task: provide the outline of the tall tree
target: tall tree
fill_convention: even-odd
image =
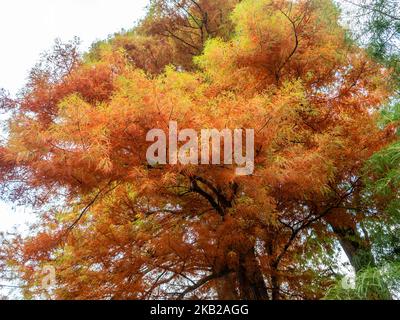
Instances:
[[[377,274],[388,274],[385,280],[393,288],[392,292],[398,292],[400,278],[398,274],[398,258],[395,253],[400,242],[397,233],[399,226],[397,198],[398,194],[396,163],[398,144],[398,138],[388,147],[374,155],[365,167],[364,190],[360,190],[360,201],[364,203],[364,211],[369,211],[369,218],[362,227],[358,226],[358,233],[363,233],[367,241],[364,252],[369,252],[369,259],[360,259],[360,269],[364,270],[363,274],[374,274],[370,279],[373,286],[380,288],[384,296],[389,296],[382,281],[380,285],[374,284],[375,279],[384,279]],[[386,0],[377,0],[355,1],[346,0],[345,2],[349,7],[348,18],[353,18],[354,23],[350,23],[351,30],[360,44],[366,48],[371,57],[391,70],[393,89],[391,98],[386,105],[382,106],[381,118],[379,125],[397,132],[399,108],[398,100],[399,96],[400,53],[399,49],[400,31],[400,18],[399,9],[396,1]],[[362,281],[368,287],[368,281]]]
[[[343,247],[352,250],[348,232],[368,217],[365,211],[352,211],[352,207],[359,205],[360,176],[366,160],[393,140],[393,130],[377,126],[378,109],[390,96],[389,72],[370,59],[364,50],[346,41],[345,32],[338,23],[339,13],[331,1],[244,0],[239,3],[221,2],[170,1],[154,2],[148,17],[138,29],[95,46],[92,51],[55,81],[32,76],[23,96],[8,107],[13,113],[9,126],[9,137],[0,150],[2,196],[41,208],[41,218],[28,238],[19,237],[5,248],[4,256],[21,274],[28,296],[42,294],[37,268],[52,264],[57,270],[57,284],[50,293],[53,297],[73,299],[104,298],[114,299],[201,298],[277,299],[321,298],[334,279],[328,257],[334,250],[333,234],[340,235]],[[255,172],[248,176],[237,176],[234,165],[174,165],[148,164],[146,134],[157,127],[168,132],[170,120],[178,121],[179,128],[205,129],[255,128]],[[157,48],[160,41],[173,52],[180,52],[168,61]],[[231,17],[226,29],[214,25],[226,20]],[[196,58],[187,65],[181,61],[183,56]],[[199,50],[189,52],[188,40]],[[150,59],[144,59],[149,52],[155,53]],[[187,31],[193,27],[196,37]],[[222,13],[215,16],[207,10]]]

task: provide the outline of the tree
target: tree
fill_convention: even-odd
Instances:
[[[397,164],[398,136],[391,145],[376,153],[366,164],[364,176],[364,187],[361,193],[360,197],[365,204],[364,208],[370,212],[370,216],[363,224],[362,231],[368,239],[369,252],[373,253],[373,259],[362,260],[360,267],[364,270],[360,278],[372,281],[362,281],[361,291],[370,284],[378,288],[386,297],[384,282],[388,284],[392,292],[397,293],[399,285],[398,264],[399,259],[396,251],[400,240],[397,235],[399,225],[397,196],[398,198],[398,185],[396,181],[398,179]],[[398,124],[399,64],[399,50],[398,46],[400,19],[397,2],[388,0],[373,0],[369,1],[346,1],[352,10],[356,23],[350,24],[351,30],[360,44],[366,48],[371,57],[392,71],[393,91],[391,98],[382,109],[379,125],[383,127],[390,127],[396,133]],[[383,275],[380,279],[386,281],[380,281],[381,285],[374,284],[379,274]],[[373,275],[373,277],[365,276],[363,275]]]
[[[285,299],[321,298],[335,279],[330,255],[334,252],[334,235],[338,237],[356,267],[356,260],[349,232],[368,217],[368,211],[353,210],[360,202],[361,176],[364,163],[393,139],[393,128],[377,126],[378,109],[390,96],[390,76],[387,70],[370,59],[364,50],[346,41],[345,32],[338,22],[339,12],[330,1],[289,1],[245,0],[230,8],[230,1],[211,6],[211,2],[173,1],[154,2],[147,19],[133,31],[98,44],[79,62],[55,81],[32,77],[23,96],[8,108],[13,112],[7,141],[0,149],[2,196],[41,208],[41,219],[28,238],[17,237],[6,249],[5,256],[21,275],[28,296],[41,295],[38,269],[50,264],[56,268],[58,285],[51,291],[52,297],[73,299],[104,298],[112,299],[191,298]],[[170,120],[177,121],[180,128],[204,129],[255,128],[255,173],[248,176],[236,176],[234,165],[151,165],[146,162],[146,133],[157,127],[167,132]],[[159,41],[179,55],[168,62],[159,50],[150,60],[143,59],[148,52],[154,52]],[[222,21],[231,16],[226,28],[214,27],[215,18],[205,8],[221,13]],[[188,39],[196,42],[197,51],[188,52]],[[154,30],[171,30],[166,39]],[[181,62],[184,56],[195,56],[193,62]],[[171,6],[178,6],[182,11],[171,13]],[[196,37],[186,30],[195,28]]]

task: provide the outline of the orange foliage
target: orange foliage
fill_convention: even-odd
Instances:
[[[320,245],[310,240],[313,236],[324,241],[332,236],[326,218],[334,216],[339,208],[350,203],[359,183],[358,177],[364,162],[390,140],[391,134],[376,126],[376,109],[387,99],[386,71],[370,60],[362,50],[346,42],[343,29],[337,24],[338,14],[330,1],[245,0],[241,1],[218,1],[214,7],[210,1],[199,1],[200,9],[182,0],[182,5],[197,16],[222,9],[222,23],[215,14],[190,37],[186,23],[197,24],[190,19],[172,15],[170,7],[159,7],[158,15],[148,17],[139,28],[140,32],[117,37],[109,43],[95,48],[96,52],[55,83],[44,79],[35,80],[14,111],[7,144],[2,147],[0,161],[4,184],[16,181],[2,192],[22,201],[34,200],[36,205],[46,205],[38,234],[19,241],[20,247],[9,255],[11,260],[23,253],[17,264],[32,294],[41,294],[29,266],[50,264],[56,267],[58,284],[53,293],[56,299],[233,298],[249,299],[320,298],[332,278],[319,276],[324,266],[317,263],[311,268],[306,265],[311,251],[317,256],[332,252],[331,243]],[[180,128],[255,128],[256,170],[252,176],[235,176],[234,166],[184,165],[149,166],[146,161],[146,133],[153,128],[167,129],[170,119],[177,121]],[[162,38],[167,29],[174,33],[170,38]],[[194,65],[190,58],[197,54]],[[186,37],[179,43],[179,34]]]

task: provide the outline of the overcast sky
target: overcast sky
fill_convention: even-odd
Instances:
[[[105,38],[109,35],[124,28],[128,29],[132,27],[135,21],[144,15],[144,9],[149,0],[1,0],[0,5],[0,39],[1,43],[0,60],[0,86],[14,93],[23,86],[27,73],[37,60],[41,52],[50,48],[55,38],[59,37],[64,41],[70,40],[75,36],[79,36],[83,42],[83,47],[87,47],[96,40]]]
[[[125,29],[130,29],[139,18],[143,17],[148,0],[0,0],[0,39],[1,43],[0,58],[0,88],[4,88],[13,94],[23,87],[29,71],[38,60],[40,53],[51,48],[55,39],[59,38],[63,41],[71,40],[74,36],[78,36],[82,41],[82,49],[88,48],[94,41],[106,38],[110,34]],[[29,211],[21,207],[16,211],[12,210],[11,204],[0,203],[0,231],[10,230],[16,224],[23,224],[29,217]]]

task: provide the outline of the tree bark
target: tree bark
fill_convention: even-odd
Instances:
[[[217,283],[216,288],[218,299],[219,300],[239,300],[239,298],[237,290],[237,280],[236,282],[237,277],[236,273],[232,273],[220,278]]]
[[[240,294],[240,299],[245,300],[269,300],[268,292],[260,266],[253,249],[248,253],[240,258],[240,263],[238,273],[239,290]]]
[[[341,245],[356,273],[357,273],[366,268],[376,266],[374,258],[369,244],[367,244],[356,229],[349,227],[339,227],[333,224],[330,224]]]
[[[339,220],[334,220],[327,218],[328,222],[332,228],[349,260],[356,274],[368,268],[376,267],[376,263],[372,251],[371,244],[363,238],[357,229],[356,225],[345,224],[336,222]],[[392,298],[389,290],[386,285],[382,288],[377,288],[373,286],[368,287],[367,298],[372,300],[391,300]]]

